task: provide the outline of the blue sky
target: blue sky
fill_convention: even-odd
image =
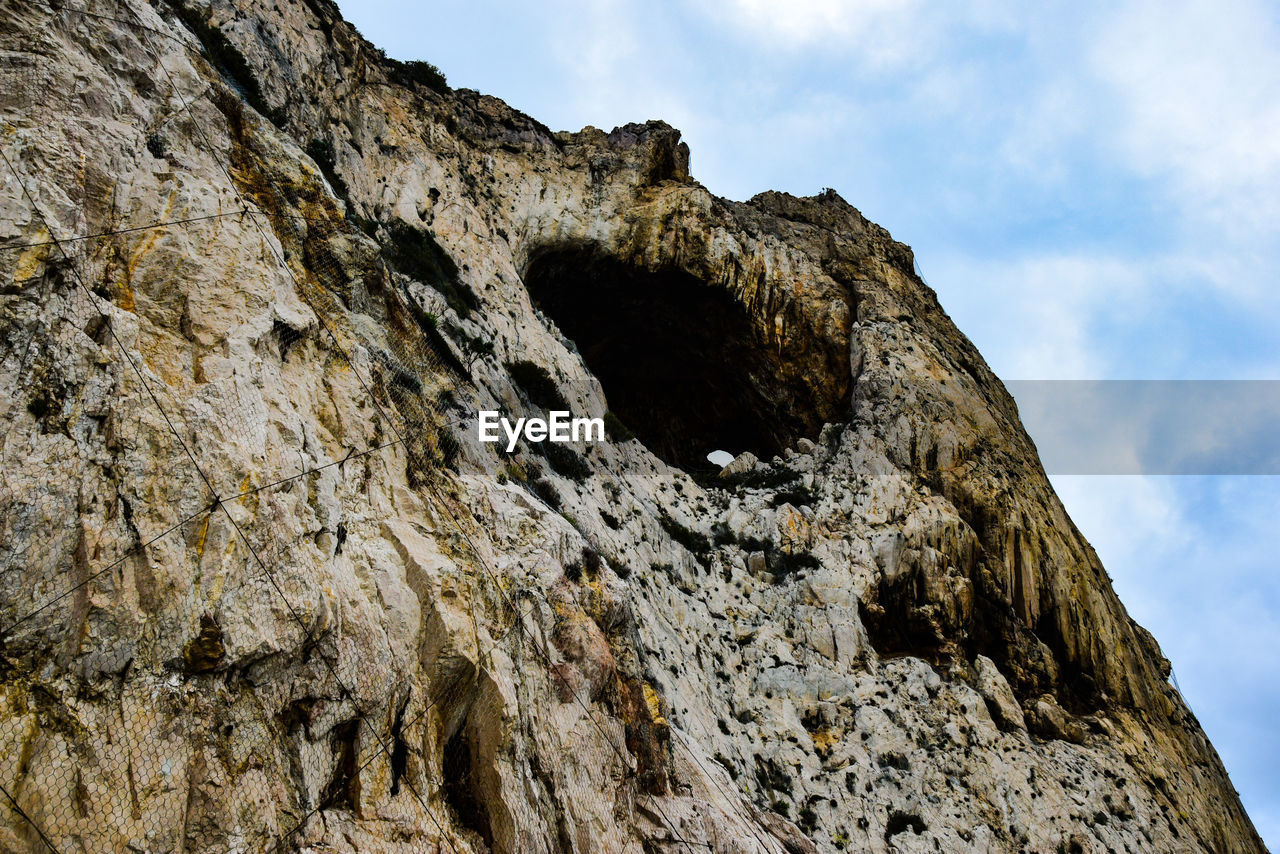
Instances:
[[[788,0],[602,0],[595,2],[502,3],[491,0],[340,0],[341,8],[369,39],[400,59],[427,59],[442,67],[452,84],[494,94],[559,130],[662,118],[684,131],[695,176],[717,194],[741,200],[769,188],[809,195],[829,186],[915,249],[920,266],[952,317],[1005,379],[1280,379],[1280,5],[1245,0],[1028,4],[1003,0],[927,4],[910,0]],[[1185,696],[1213,740],[1264,839],[1280,843],[1280,582],[1276,539],[1280,509],[1280,477],[1058,476],[1053,481],[1080,527],[1096,546],[1131,614],[1155,633],[1173,664]]]

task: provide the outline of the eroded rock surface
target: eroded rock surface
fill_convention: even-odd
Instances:
[[[441,86],[423,68],[387,62],[323,1],[84,2],[75,9],[12,3],[0,9],[0,326],[1,330],[0,655],[0,849],[15,850],[269,851],[1263,851],[1215,752],[1175,691],[1155,640],[1128,617],[1100,564],[1053,494],[1009,395],[913,271],[912,253],[830,191],[809,199],[768,192],[742,203],[716,198],[693,180],[678,132],[661,122],[556,134],[491,97]],[[509,456],[475,440],[474,411],[541,412],[564,401],[576,414],[612,415],[610,442],[554,453],[526,444]],[[717,447],[740,455],[722,476],[697,462]]]

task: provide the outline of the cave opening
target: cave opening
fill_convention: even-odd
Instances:
[[[736,455],[748,450],[764,460],[773,457],[806,432],[806,413],[796,411],[761,336],[745,308],[724,290],[677,269],[647,270],[610,257],[588,246],[556,249],[534,257],[525,274],[525,283],[536,306],[575,344],[588,367],[601,382],[610,410],[658,457],[687,471],[706,472],[718,469],[706,456],[721,448]]]
[[[488,847],[493,845],[493,836],[488,813],[473,763],[473,746],[464,734],[465,726],[460,728],[445,743],[442,760],[443,793],[445,800],[453,810],[462,825],[476,832]]]

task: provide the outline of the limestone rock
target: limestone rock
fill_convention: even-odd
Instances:
[[[119,1],[109,4],[0,5],[0,650],[0,781],[24,812],[0,811],[0,849],[73,851],[673,852],[1130,850],[1256,852],[1263,848],[1216,754],[1175,690],[1155,640],[1133,623],[1049,485],[1009,395],[913,270],[912,252],[830,190],[807,199],[768,191],[742,203],[716,197],[694,181],[679,132],[660,121],[558,134],[487,94],[448,88],[427,66],[394,62],[364,41],[327,0],[265,4],[246,0]],[[497,450],[477,432],[477,410],[523,416],[561,409],[607,420],[614,441]],[[702,476],[708,449],[745,449],[720,478]]]
[[[1063,710],[1052,695],[1046,694],[1036,698],[1031,707],[1029,718],[1032,731],[1046,738],[1067,740],[1079,744],[1084,742],[1084,728]]]
[[[1026,724],[1022,710],[1007,682],[992,660],[980,654],[975,660],[974,664],[977,675],[977,689],[987,702],[994,718],[1006,728],[1025,730]]]
[[[757,457],[749,451],[745,451],[737,456],[734,460],[725,466],[720,471],[720,477],[730,477],[736,475],[740,475],[752,471],[758,465],[759,461]]]

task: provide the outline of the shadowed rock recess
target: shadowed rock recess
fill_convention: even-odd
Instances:
[[[769,192],[742,203],[716,198],[694,180],[678,132],[661,122],[557,134],[492,97],[449,88],[430,66],[387,60],[322,0],[82,0],[0,6],[0,786],[0,851],[431,852],[1264,851],[1215,752],[1175,689],[1155,640],[1127,616],[1096,556],[1054,496],[1008,393],[914,273],[912,253],[831,191],[807,199]],[[510,455],[476,439],[476,410],[523,414],[557,408],[609,419],[610,441],[573,447],[522,444]],[[713,449],[744,453],[722,477],[703,461]]]
[[[559,251],[536,256],[523,278],[536,304],[574,341],[587,367],[602,382],[614,413],[659,457],[686,470],[708,467],[706,453],[722,446],[768,458],[778,454],[804,434],[815,440],[825,420],[848,414],[849,398],[829,400],[817,411],[808,400],[795,400],[777,372],[778,361],[765,336],[753,328],[751,312],[726,289],[697,279],[681,269],[643,270],[591,252]]]

